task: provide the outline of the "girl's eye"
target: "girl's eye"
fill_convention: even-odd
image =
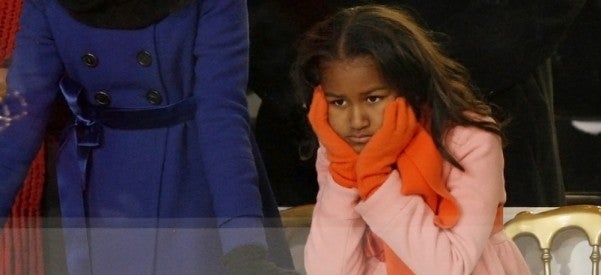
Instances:
[[[328,104],[333,105],[337,107],[344,107],[342,106],[346,105],[346,100],[345,100],[341,98],[328,98]]]
[[[329,103],[335,106],[340,107],[345,105],[346,103],[346,101],[342,99],[331,99],[333,100],[329,100]]]
[[[366,99],[367,102],[370,103],[374,103],[378,102],[383,98],[379,96],[368,96]]]

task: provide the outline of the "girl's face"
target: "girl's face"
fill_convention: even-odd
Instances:
[[[321,84],[328,102],[328,117],[329,123],[335,132],[342,138],[349,143],[354,150],[359,153],[377,130],[381,128],[385,106],[399,95],[398,91],[387,84],[373,59],[369,57],[360,57],[351,59],[340,60],[324,63],[320,70],[322,78]]]

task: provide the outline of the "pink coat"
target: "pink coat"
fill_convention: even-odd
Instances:
[[[504,163],[500,139],[495,135],[473,127],[455,127],[446,138],[446,147],[464,167],[464,172],[445,161],[443,169],[446,186],[457,200],[462,214],[456,226],[450,229],[441,229],[434,224],[434,213],[418,195],[406,196],[400,193],[401,180],[397,171],[393,171],[380,188],[365,201],[360,201],[357,190],[342,187],[335,183],[328,170],[329,163],[324,147],[319,149],[316,166],[320,188],[312,219],[312,224],[305,249],[305,267],[308,274],[340,275],[363,274],[386,274],[385,264],[368,252],[366,233],[371,231],[385,242],[415,274],[492,274],[496,275],[507,274],[516,275],[531,274],[516,244],[502,231],[492,234],[498,206],[503,205],[506,198],[503,173]]]

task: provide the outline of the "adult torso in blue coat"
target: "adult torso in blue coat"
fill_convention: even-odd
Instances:
[[[252,243],[265,244],[265,238],[262,226],[263,208],[260,189],[267,190],[262,199],[269,201],[269,189],[259,188],[257,165],[246,106],[245,90],[247,78],[248,33],[245,1],[198,1],[172,14],[154,25],[134,30],[103,29],[87,26],[75,20],[54,0],[31,0],[24,3],[21,25],[8,80],[9,92],[18,91],[27,103],[27,115],[13,123],[0,134],[0,174],[6,181],[0,190],[0,209],[4,215],[41,140],[50,105],[55,98],[60,78],[66,76],[82,86],[84,96],[91,104],[108,109],[156,109],[188,99],[195,101],[196,109],[192,119],[165,127],[145,129],[118,129],[102,127],[98,146],[84,149],[72,126],[66,134],[57,158],[59,192],[64,223],[71,228],[65,230],[69,270],[75,274],[84,274],[92,269],[96,275],[117,271],[121,274],[186,273],[217,274],[222,253],[241,244]],[[272,200],[267,203],[273,213],[275,206]]]

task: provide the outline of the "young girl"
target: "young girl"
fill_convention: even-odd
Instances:
[[[343,10],[312,28],[299,43],[299,53],[293,75],[300,91],[312,98],[308,117],[320,143],[316,165],[320,187],[305,252],[305,264],[308,274],[529,274],[528,268],[518,249],[503,231],[502,214],[505,197],[503,173],[502,137],[499,124],[492,119],[490,107],[475,98],[466,73],[462,66],[446,57],[423,29],[404,11],[382,6],[362,6]]]

